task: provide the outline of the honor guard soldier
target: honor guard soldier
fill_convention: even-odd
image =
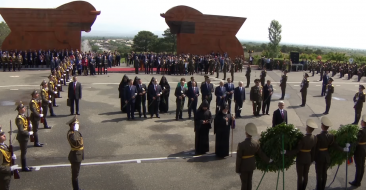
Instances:
[[[250,100],[252,101],[253,111],[254,116],[259,116],[260,110],[261,110],[262,94],[262,86],[260,86],[260,80],[258,79],[256,79],[254,80],[255,86],[251,87],[250,96]]]
[[[50,110],[51,116],[57,116],[53,113],[53,108],[48,105],[51,105],[52,103],[52,102],[49,97],[51,96],[48,94],[47,83],[45,80],[43,80],[40,86],[42,87],[41,92],[41,96],[42,106],[43,112],[42,112],[44,116],[44,127],[45,129],[49,129],[51,128],[47,123],[47,115],[49,106],[51,109]]]
[[[238,144],[236,162],[236,173],[240,175],[241,183],[242,183],[241,188],[241,190],[251,190],[252,188],[252,182],[253,172],[256,168],[255,155],[258,155],[264,162],[271,163],[273,159],[269,159],[261,150],[259,142],[258,142],[251,138],[254,136],[258,136],[258,133],[257,128],[254,123],[249,123],[245,126],[246,138],[243,142],[242,142]]]
[[[42,109],[39,105],[38,101],[39,95],[38,90],[37,92],[36,90],[32,92],[32,99],[29,104],[29,107],[31,111],[30,119],[33,127],[32,127],[34,135],[34,146],[37,147],[41,147],[44,145],[41,143],[39,143],[38,135],[38,131],[39,123],[41,119],[43,116],[43,114],[41,114],[41,109]]]
[[[359,92],[356,93],[353,99],[354,103],[355,115],[355,119],[353,123],[352,124],[358,125],[360,119],[363,106],[363,104],[365,101],[365,93],[362,91],[366,88],[362,85],[359,85]]]
[[[251,68],[250,64],[248,64],[247,70],[245,75],[247,80],[247,84],[245,88],[249,88],[250,82]]]
[[[18,53],[17,59],[17,63],[16,67],[18,68],[18,71],[20,71],[22,65],[23,59],[22,55],[20,54],[22,53]]]
[[[286,85],[288,77],[287,76],[287,70],[285,70],[284,72],[284,76],[283,74],[280,81],[281,92],[282,94],[280,100],[284,100],[286,89],[287,83]]]
[[[300,90],[302,98],[302,104],[299,106],[304,107],[306,103],[307,89],[309,86],[309,80],[307,78],[310,76],[306,73],[305,72],[304,78],[301,83],[300,86],[301,89]]]
[[[317,140],[316,150],[315,157],[314,162],[315,160],[316,178],[317,180],[316,185],[316,189],[319,190],[324,190],[325,188],[326,183],[327,179],[327,171],[329,167],[330,160],[330,156],[328,150],[329,147],[332,147],[339,151],[349,152],[349,146],[345,145],[347,146],[343,149],[336,144],[334,135],[330,133],[328,133],[328,129],[332,126],[332,122],[325,116],[321,118],[321,126],[322,132],[316,136]]]
[[[15,165],[11,166],[11,163],[12,159],[16,159],[16,156],[13,154],[12,156],[8,146],[5,144],[6,138],[5,132],[3,131],[1,125],[0,127],[0,189],[3,190],[9,190],[10,188],[10,184],[11,178],[13,174],[12,173],[18,166],[19,165]]]
[[[366,115],[364,115],[362,116],[361,125],[362,128],[361,128],[358,133],[356,144],[351,145],[356,147],[354,154],[354,158],[356,169],[355,179],[353,182],[349,182],[350,185],[357,187],[361,186],[361,182],[364,174],[365,165],[366,149]]]
[[[79,188],[78,179],[80,168],[82,160],[84,160],[84,151],[83,138],[80,132],[79,131],[79,122],[76,117],[75,115],[68,123],[66,123],[70,128],[67,134],[67,138],[69,143],[71,147],[71,151],[69,153],[68,159],[71,165],[72,181],[72,185],[74,190],[80,190]]]
[[[53,106],[56,107],[58,107],[57,103],[56,105],[56,101],[55,97],[57,93],[56,87],[54,81],[54,80],[52,75],[49,75],[48,89],[48,93],[50,97],[51,96],[49,100],[51,100],[50,109],[51,110],[53,111]],[[52,116],[52,111],[51,114]]]
[[[7,53],[5,52],[3,52],[3,54],[1,58],[2,62],[3,70],[3,72],[5,72],[8,65]]]
[[[31,125],[28,121],[27,117],[25,115],[26,109],[23,103],[21,101],[16,108],[15,110],[18,111],[18,114],[16,118],[15,119],[15,123],[17,127],[18,131],[16,139],[18,140],[20,148],[21,154],[21,159],[22,171],[27,172],[32,171],[32,169],[28,167],[27,168],[26,159],[27,147],[30,134],[31,135],[33,135],[33,131],[29,131],[32,126]]]
[[[263,70],[261,71],[260,78],[261,86],[264,86],[266,74],[267,72],[266,71],[266,67],[263,67]]]
[[[306,122],[306,135],[302,137],[302,139],[298,142],[298,146],[294,150],[288,151],[284,150],[281,154],[292,155],[296,155],[296,160],[297,180],[297,190],[306,190],[307,185],[308,181],[308,175],[310,167],[310,166],[314,160],[317,142],[317,137],[314,135],[312,135],[313,130],[319,127],[317,125],[312,119],[308,119]]]
[[[333,79],[331,78],[329,78],[328,83],[326,86],[325,95],[326,109],[324,113],[322,114],[328,114],[329,112],[329,111],[331,104],[332,95],[334,92],[334,86],[332,85]]]

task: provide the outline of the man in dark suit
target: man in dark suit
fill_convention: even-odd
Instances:
[[[228,114],[231,114],[231,103],[233,98],[234,90],[235,89],[234,85],[231,80],[231,78],[228,78],[227,81],[226,85],[225,83],[224,86],[225,87],[227,92],[226,93],[226,100],[228,104],[229,107]]]
[[[263,88],[263,97],[262,112],[263,116],[264,114],[269,115],[269,110],[271,99],[271,97],[273,93],[273,86],[271,85],[271,81],[269,80],[267,80],[267,82]]]
[[[152,118],[154,114],[155,114],[157,118],[161,118],[159,116],[159,111],[160,97],[162,94],[162,90],[160,85],[158,85],[158,81],[159,80],[155,79],[154,84],[149,86],[148,93],[148,94],[150,98],[153,102],[148,106],[152,106],[152,110],[151,117]]]
[[[220,85],[218,87],[217,86],[215,90],[216,102],[216,115],[219,111],[220,107],[226,103],[226,92],[227,92],[225,87],[224,86],[224,82],[222,81],[220,81]]]
[[[124,95],[125,105],[126,103],[127,109],[127,115],[129,121],[131,119],[134,120],[135,104],[135,99],[137,95],[137,91],[136,86],[133,85],[133,79],[130,79],[129,81],[129,85],[125,86]]]
[[[213,85],[212,83],[211,85],[211,81],[207,76],[206,81],[207,82],[203,82],[201,85],[202,98],[202,102],[203,100],[207,100],[210,107],[210,103],[212,99]]]
[[[326,71],[323,76],[322,79],[323,77],[322,88],[321,96],[324,96],[326,91],[326,85],[327,87],[329,77],[328,74],[329,71]]]
[[[73,82],[71,82],[69,83],[68,92],[68,96],[70,103],[70,110],[71,114],[69,115],[74,115],[74,101],[76,105],[76,114],[79,115],[79,101],[82,97],[82,88],[81,83],[77,81],[77,77],[75,75],[73,78]]]
[[[82,160],[84,160],[84,153],[83,138],[81,134],[78,130],[79,130],[79,122],[76,117],[75,115],[68,123],[65,124],[69,125],[70,129],[67,134],[67,138],[71,147],[71,151],[69,153],[68,159],[71,165],[72,179],[72,185],[74,190],[79,190],[78,177]]]
[[[279,109],[275,110],[273,114],[272,127],[276,127],[275,126],[284,122],[287,124],[288,122],[287,117],[288,119],[287,115],[287,111],[285,109],[284,111],[284,106],[285,106],[283,101],[280,101],[278,104]]]
[[[242,106],[245,101],[245,88],[243,87],[243,83],[241,80],[239,83],[239,87],[236,87],[234,91],[234,95],[235,109],[235,117],[237,118],[241,118],[240,113],[241,115]]]
[[[147,118],[146,113],[146,85],[144,84],[142,84],[142,80],[139,78],[137,78],[138,83],[136,87],[137,88],[138,96],[136,98],[136,109],[137,109],[139,113],[139,115],[140,119],[142,115],[141,110],[141,106],[142,106],[144,117],[145,118]]]
[[[177,86],[175,90],[176,102],[176,119],[178,122],[178,119],[183,119],[182,116],[182,112],[185,101],[185,98],[187,94],[187,89],[184,87],[185,81],[181,81],[180,84],[180,86]]]
[[[358,92],[355,94],[353,99],[354,103],[355,115],[355,119],[353,123],[352,124],[358,125],[361,115],[361,114],[363,107],[363,103],[365,102],[366,96],[365,98],[365,93],[362,91],[366,88],[362,85],[359,85],[359,92]]]
[[[191,84],[191,87],[188,87],[188,97],[190,101],[189,106],[188,104],[188,108],[189,120],[191,117],[191,112],[193,109],[193,114],[195,115],[197,107],[198,97],[200,94],[199,90],[195,81],[191,82],[190,80]]]

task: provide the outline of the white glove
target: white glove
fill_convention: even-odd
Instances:
[[[346,143],[346,147],[349,148],[350,147],[350,143]]]
[[[12,157],[13,160],[16,160],[17,158],[15,154],[13,154]]]
[[[43,108],[41,106],[40,111],[43,111]]]
[[[29,133],[28,131],[29,135],[33,135],[33,131],[29,131]]]
[[[280,152],[282,153],[280,154],[286,154],[286,150],[284,150]]]
[[[29,124],[29,127],[32,128],[32,124]]]
[[[43,114],[40,114],[41,119],[43,116]]]
[[[57,94],[56,90],[54,93],[55,94]]]
[[[51,104],[53,102],[50,100],[47,102]]]
[[[272,163],[273,161],[273,159],[271,159],[270,158],[269,163]]]
[[[18,165],[14,165],[10,167],[10,170],[13,171],[18,167]]]
[[[79,124],[74,124],[74,130],[77,131],[79,130]]]
[[[349,148],[346,147],[344,148],[343,149],[344,152],[349,152]]]

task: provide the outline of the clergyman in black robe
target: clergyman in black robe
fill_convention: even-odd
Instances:
[[[227,103],[224,103],[221,107],[220,111],[216,115],[214,121],[214,134],[216,134],[215,143],[215,153],[217,157],[222,158],[229,156],[230,132],[230,131],[234,118],[232,118],[230,114],[228,114],[229,107]]]
[[[197,111],[195,115],[194,121],[195,141],[195,154],[198,155],[204,154],[209,151],[209,132],[211,128],[212,118],[211,111],[210,113],[209,106],[207,100],[204,100]]]
[[[148,113],[151,114],[152,112],[152,108],[151,110],[152,107],[151,102],[152,104],[152,99],[151,99],[149,94],[147,94],[148,106]],[[149,89],[152,84],[153,86],[155,79],[155,77],[152,77],[150,83],[149,83],[147,88]],[[149,93],[148,91],[147,93]]]
[[[161,98],[160,104],[159,107],[160,113],[167,113],[169,108],[169,100],[170,90],[170,86],[165,76],[162,76],[161,80],[159,84],[161,87],[163,92]]]
[[[128,85],[129,77],[128,79],[127,75],[124,75],[121,81],[118,89],[119,93],[119,97],[121,101],[121,111],[124,113],[126,113],[126,109],[124,97],[124,90],[127,85]]]

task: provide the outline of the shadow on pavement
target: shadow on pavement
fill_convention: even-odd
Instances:
[[[114,111],[116,112],[111,112],[101,113],[97,115],[112,115],[121,114],[125,114],[127,113],[123,113],[120,111]]]

